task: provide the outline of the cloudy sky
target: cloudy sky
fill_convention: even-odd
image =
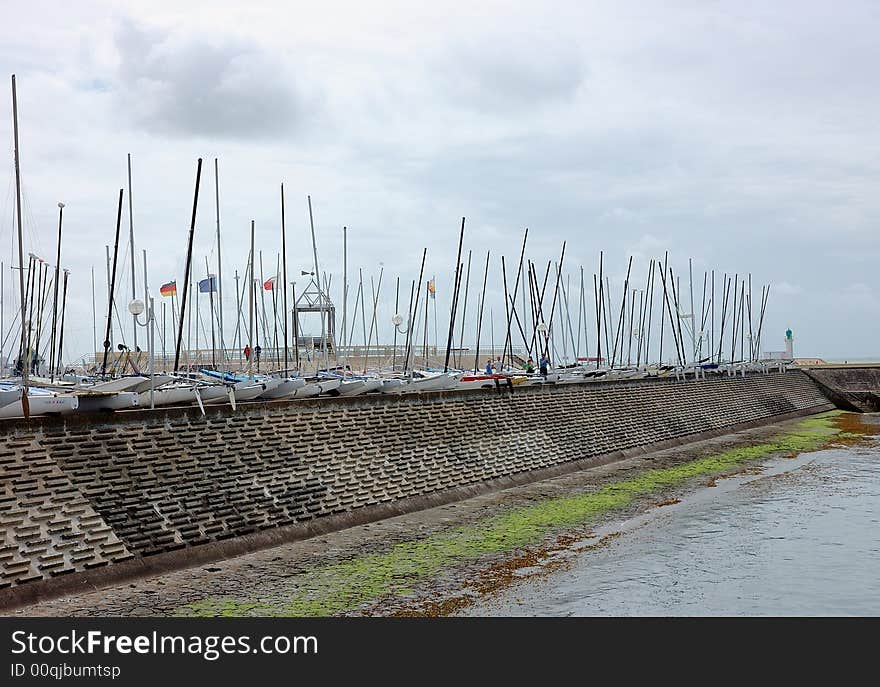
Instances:
[[[343,226],[347,226],[352,303],[360,267],[368,286],[384,267],[379,316],[382,339],[390,338],[395,279],[400,276],[403,311],[425,247],[428,275],[436,275],[440,329],[444,331],[461,216],[466,216],[465,252],[473,250],[470,310],[487,250],[492,251],[487,304],[501,328],[503,303],[499,256],[516,265],[524,228],[530,228],[527,255],[543,269],[567,241],[564,265],[575,301],[583,265],[590,289],[601,249],[618,300],[628,258],[634,256],[633,275],[641,286],[650,259],[668,255],[686,287],[688,258],[692,258],[699,306],[703,272],[751,274],[754,286],[773,282],[762,348],[781,351],[786,327],[794,330],[796,355],[850,358],[880,355],[880,146],[879,5],[874,2],[443,2],[84,2],[70,3],[33,1],[8,9],[0,31],[0,63],[7,82],[0,127],[7,154],[0,211],[0,258],[4,263],[6,329],[19,297],[10,287],[15,243],[12,120],[8,75],[17,74],[27,249],[54,263],[57,202],[65,202],[63,265],[71,269],[66,359],[79,358],[92,349],[91,267],[95,266],[99,312],[106,308],[105,244],[113,244],[118,189],[126,185],[126,153],[133,159],[133,211],[140,286],[140,250],[148,250],[150,290],[176,277],[181,286],[197,159],[205,158],[194,251],[195,274],[203,278],[206,258],[216,265],[213,160],[219,158],[225,313],[234,319],[233,271],[243,272],[252,219],[266,275],[274,273],[280,242],[279,185],[285,183],[290,273],[312,267],[306,195],[312,195],[321,268],[333,274],[334,299],[340,301]],[[123,303],[131,296],[127,263],[120,263]]]

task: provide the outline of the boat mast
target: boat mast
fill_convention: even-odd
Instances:
[[[318,291],[319,307],[321,321],[322,335],[322,344],[325,370],[329,367],[329,361],[327,347],[327,337],[324,310],[324,300],[318,261],[311,198],[307,196],[313,251],[315,272],[314,277],[315,283]]]
[[[485,264],[483,285],[479,302],[476,331],[475,356],[474,370],[475,375],[479,369],[479,356],[480,352],[479,348],[482,322],[484,310],[487,281],[490,256],[490,251],[487,251],[486,263]]]
[[[180,315],[176,345],[174,371],[177,372],[179,368],[180,349],[182,341],[184,321],[184,316],[186,308],[191,266],[192,248],[196,218],[200,179],[202,164],[202,158],[198,158],[193,206],[191,218],[191,224],[189,232],[186,263],[185,268],[184,289],[181,302]]]
[[[218,299],[219,331],[220,347],[223,353],[223,359],[224,365],[227,361],[226,350],[224,340],[223,302],[222,295],[222,269],[220,227],[219,202],[219,176],[218,159],[215,157],[215,208],[217,239],[217,281]]]
[[[249,259],[249,317],[248,346],[250,349],[250,354],[247,358],[247,373],[249,377],[253,377],[253,367],[252,362],[255,355],[253,343],[254,329],[254,303],[255,299],[254,288],[254,241],[255,223],[252,219],[251,228],[251,241]]]
[[[346,345],[347,315],[348,282],[347,275],[347,228],[345,225],[343,228],[343,305],[342,328],[342,343],[344,348],[342,357],[343,369],[347,363],[348,349]],[[397,330],[395,327],[395,345]]]
[[[5,320],[5,302],[4,298],[5,292],[5,264],[0,261],[0,376],[2,376],[5,368],[5,336],[4,334],[5,328],[4,324]]]
[[[282,298],[283,316],[283,334],[284,356],[284,378],[288,376],[289,359],[288,344],[288,322],[287,318],[288,308],[287,293],[288,289],[287,278],[286,243],[285,209],[284,198],[284,188],[282,182],[281,187],[281,216],[282,250],[282,274],[283,294]]]
[[[22,399],[23,413],[26,420],[29,416],[29,407],[27,391],[30,356],[26,348],[26,318],[24,266],[23,261],[23,239],[21,199],[20,161],[18,118],[17,104],[16,81],[14,73],[11,78],[12,84],[13,116],[14,144],[14,159],[16,190],[16,209],[19,259],[19,282],[21,298],[21,353],[20,358],[22,362]]]
[[[54,283],[54,291],[52,313],[52,324],[50,354],[50,379],[54,382],[55,373],[55,369],[54,365],[58,300],[59,280],[61,249],[62,227],[62,222],[64,203],[58,202],[59,211],[58,234],[57,250]],[[60,357],[60,347],[59,349],[59,359]]]
[[[94,267],[92,264],[91,269],[92,302],[93,318],[93,350],[95,355],[97,352],[97,338],[96,315],[95,281],[94,276]]]
[[[132,300],[136,299],[135,250],[133,223],[132,194],[131,155],[130,152],[127,156],[128,199],[128,206],[130,237],[131,282],[132,290]],[[133,322],[133,345],[136,352],[138,350],[137,339],[137,316],[132,314]]]
[[[463,308],[462,313],[461,330],[459,342],[459,355],[455,358],[456,362],[456,367],[461,368],[461,358],[464,346],[464,340],[466,320],[469,283],[471,268],[472,251],[469,249],[465,282]]]
[[[66,301],[68,278],[69,272],[66,268],[64,271],[63,293],[62,298],[61,315],[57,353],[57,367],[61,370],[64,328],[66,308]],[[54,371],[55,362],[54,359],[51,363]]]
[[[112,319],[112,315],[114,300],[115,282],[118,252],[119,232],[120,231],[123,197],[124,189],[119,189],[117,217],[111,278],[109,288],[107,327],[105,336],[102,369],[101,373],[102,377],[106,375],[106,371],[107,359],[111,344],[110,339],[110,326]]]
[[[524,256],[528,234],[528,228],[525,228],[519,264],[517,270],[515,283],[511,298],[512,302],[508,309],[507,296],[505,294],[506,320],[507,318],[505,340],[502,350],[502,369],[509,349],[512,357],[512,346],[510,334],[511,325],[516,303],[515,303],[520,281]]]
[[[460,238],[455,266],[455,273],[453,281],[454,287],[454,292],[452,293],[450,318],[444,364],[444,373],[448,371],[450,357],[452,345],[457,306],[458,304],[458,292],[462,269],[461,260],[461,256],[466,218],[462,217],[460,233]],[[435,299],[435,322],[436,320],[436,297]]]
[[[396,364],[396,352],[397,344],[398,326],[395,324],[393,336],[392,361],[391,368],[394,372]],[[396,282],[396,288],[395,307],[394,311],[396,317],[399,312],[399,295],[400,277],[397,275]]]
[[[213,369],[217,370],[216,355],[215,324],[214,311],[214,302],[213,298],[214,286],[209,270],[208,259],[206,255],[205,259],[206,265],[206,278],[208,282],[209,292],[209,311],[211,322],[211,341],[212,363]]]

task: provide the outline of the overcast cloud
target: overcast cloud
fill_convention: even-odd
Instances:
[[[503,310],[499,256],[516,261],[524,227],[529,227],[529,256],[540,265],[558,257],[563,240],[574,289],[583,264],[590,285],[600,249],[618,289],[632,254],[635,279],[642,283],[648,262],[667,251],[682,276],[690,257],[701,289],[703,270],[752,275],[753,284],[773,282],[763,347],[780,351],[785,328],[794,329],[796,355],[841,358],[880,356],[880,289],[875,276],[880,265],[880,138],[876,124],[880,119],[880,6],[872,2],[782,2],[324,3],[212,2],[201,3],[32,2],[9,9],[0,31],[0,64],[18,79],[27,249],[54,260],[57,201],[66,202],[63,264],[71,270],[66,356],[71,360],[92,349],[91,267],[95,266],[99,311],[106,278],[104,245],[112,242],[118,189],[126,185],[126,153],[132,153],[135,240],[138,252],[148,250],[150,289],[182,276],[197,157],[205,158],[195,247],[195,275],[204,277],[204,257],[216,264],[212,159],[219,158],[226,314],[234,319],[233,274],[245,263],[250,219],[255,221],[266,274],[274,273],[280,242],[280,183],[285,182],[291,273],[311,267],[306,194],[313,196],[321,268],[333,273],[337,301],[342,267],[342,226],[348,226],[350,279],[361,267],[367,281],[385,267],[380,325],[389,339],[396,276],[405,302],[424,247],[428,248],[427,274],[437,276],[440,330],[448,302],[461,216],[467,216],[466,250],[474,250],[474,276],[491,249],[490,306]],[[10,286],[14,241],[11,99],[5,96],[0,134],[8,152],[0,220],[0,256],[5,266],[7,324],[17,304]]]

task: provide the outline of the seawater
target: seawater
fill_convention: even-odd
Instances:
[[[497,595],[480,601],[465,612],[469,615],[557,616],[824,615],[880,615],[880,441],[875,437],[870,444],[818,451],[769,461],[761,473],[718,480],[716,487],[705,487],[684,498],[680,504],[652,509],[645,515],[610,528],[621,533],[606,545],[577,553],[564,570],[528,578]]]

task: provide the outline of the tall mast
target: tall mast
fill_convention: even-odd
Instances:
[[[182,341],[184,321],[184,316],[187,303],[187,298],[189,287],[193,241],[196,218],[200,179],[202,164],[202,158],[198,158],[195,188],[190,230],[189,231],[186,263],[185,267],[184,288],[181,302],[177,341],[176,345],[174,371],[178,371],[179,366],[180,350]]]
[[[398,325],[396,323],[395,326],[393,336],[392,360],[392,364],[391,368],[393,372],[396,368],[396,353],[398,329]],[[400,277],[397,275],[396,282],[396,288],[395,307],[394,312],[396,317],[399,312],[399,293]],[[345,331],[343,327],[343,332]]]
[[[526,243],[528,235],[528,228],[525,228],[524,235],[519,264],[517,270],[515,284],[512,296],[513,301],[508,310],[507,297],[505,295],[506,316],[507,320],[506,327],[505,341],[502,350],[502,368],[507,356],[508,348],[512,349],[512,343],[509,347],[511,322],[515,309],[515,301],[518,291],[523,262]]]
[[[288,308],[287,293],[288,289],[287,278],[286,243],[285,209],[284,200],[284,188],[282,182],[281,187],[281,218],[282,240],[282,274],[283,294],[282,298],[283,314],[283,333],[284,355],[284,376],[287,377],[288,373],[288,322],[287,318]]]
[[[109,287],[108,310],[107,325],[105,339],[103,343],[104,351],[101,374],[103,377],[106,373],[107,358],[111,346],[110,337],[110,330],[114,301],[115,284],[118,253],[119,233],[120,229],[123,198],[124,189],[119,189],[117,217],[111,278]]]
[[[253,349],[254,323],[254,303],[255,299],[254,288],[254,241],[255,223],[252,219],[251,226],[251,241],[249,259],[249,320],[248,345],[251,351],[247,361],[247,375],[253,377],[253,367],[252,362],[255,354]]]
[[[4,322],[5,324],[5,264],[0,261],[0,376],[2,376],[5,366],[5,337],[3,333],[5,330]]]
[[[223,353],[223,362],[226,363],[226,351],[223,332],[224,331],[223,316],[222,282],[222,262],[220,232],[219,197],[219,178],[218,159],[215,157],[215,208],[217,239],[217,281],[218,299],[219,331],[220,347]]]
[[[16,81],[15,75],[12,75],[13,122],[14,134],[14,157],[16,192],[16,209],[19,259],[19,282],[21,298],[21,349],[20,358],[22,362],[22,385],[23,389],[22,398],[23,412],[26,420],[29,416],[29,407],[27,391],[30,357],[26,341],[26,306],[24,268],[23,259],[24,253],[23,249],[22,206],[21,195],[19,137],[17,104]]]
[[[96,315],[95,281],[94,274],[94,266],[91,266],[91,275],[92,297],[93,323],[93,350],[96,355],[97,352],[97,338]]]
[[[59,212],[58,236],[54,283],[54,289],[52,313],[52,324],[50,354],[50,379],[54,382],[55,372],[54,362],[55,358],[55,348],[57,317],[60,263],[61,251],[62,222],[64,203],[58,202]],[[60,357],[60,347],[59,349],[59,359]]]
[[[459,342],[459,354],[457,357],[456,367],[461,368],[461,356],[463,351],[466,320],[468,295],[471,266],[472,251],[469,250],[466,276],[465,280],[464,297],[462,315],[461,330]]]
[[[324,317],[324,300],[318,261],[311,198],[307,195],[313,251],[315,272],[315,283],[318,289],[319,309],[321,321],[322,335],[322,345],[324,357],[325,369],[329,366],[327,346],[327,340],[326,325]]]
[[[479,304],[476,331],[475,356],[475,361],[474,368],[475,374],[479,369],[479,350],[481,330],[485,302],[485,298],[490,256],[490,251],[487,252],[486,262],[484,272],[484,277]]]
[[[692,358],[695,362],[697,359],[696,328],[694,310],[693,281],[692,260],[690,257],[688,261],[689,269],[689,279],[690,301],[691,324],[692,354]]]
[[[460,238],[455,266],[455,273],[453,281],[454,287],[451,300],[451,308],[450,319],[444,365],[444,372],[448,371],[450,357],[453,338],[454,329],[458,299],[458,290],[462,267],[461,262],[461,256],[465,226],[465,217],[462,217],[460,234]],[[436,297],[435,299],[435,323],[436,321]],[[508,328],[510,323],[508,321]]]
[[[66,306],[66,299],[68,279],[69,272],[65,268],[64,273],[63,293],[62,300],[61,315],[57,353],[57,367],[61,370],[62,356],[62,352],[64,329]],[[53,369],[54,371],[54,361],[52,361]]]
[[[211,324],[211,341],[212,367],[217,370],[216,355],[215,324],[214,312],[213,289],[214,285],[209,270],[208,259],[206,255],[205,259],[206,265],[206,277],[209,289],[209,313]]]
[[[128,205],[130,236],[131,284],[132,301],[136,298],[135,251],[133,224],[132,193],[131,156],[130,152],[127,156],[128,197]],[[133,345],[136,352],[137,350],[137,316],[132,314],[133,320]]]
[[[345,225],[343,228],[343,305],[342,328],[343,335],[342,340],[343,347],[345,344],[345,333],[347,329],[347,306],[348,290],[347,267],[347,228]],[[347,362],[347,347],[343,354],[342,362],[344,366]],[[395,346],[396,342],[397,329],[395,326]],[[399,286],[399,278],[398,283]]]

